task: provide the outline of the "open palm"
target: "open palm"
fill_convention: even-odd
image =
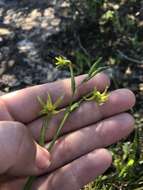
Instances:
[[[33,184],[32,190],[78,190],[97,176],[101,174],[110,166],[112,159],[110,154],[107,149],[103,149],[112,144],[129,135],[132,130],[133,130],[134,120],[131,115],[125,113],[128,109],[132,108],[135,102],[135,98],[132,92],[126,89],[119,89],[110,93],[109,100],[104,104],[99,106],[94,102],[85,102],[74,112],[73,112],[63,128],[61,135],[54,146],[50,155],[39,146],[36,142],[39,138],[40,131],[42,124],[43,118],[38,116],[40,109],[41,109],[36,97],[39,96],[46,100],[48,91],[51,95],[54,102],[60,95],[65,94],[61,107],[66,107],[71,98],[70,80],[67,79],[47,84],[39,85],[14,92],[0,97],[0,147],[2,158],[0,158],[1,188],[3,190],[21,190],[26,180],[26,176],[33,175],[38,175],[37,179]],[[79,98],[90,91],[96,86],[97,89],[102,91],[110,83],[108,77],[102,73],[96,76],[90,81],[80,87],[77,92],[75,99]],[[51,141],[55,131],[63,116],[62,111],[52,119],[46,135],[46,139],[47,143]],[[75,79],[78,85],[84,76],[80,76]],[[47,168],[45,159],[49,156],[51,163],[49,167],[49,161],[47,158]],[[36,168],[39,163],[39,169]]]

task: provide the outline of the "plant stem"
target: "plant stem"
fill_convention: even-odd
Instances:
[[[76,86],[74,74],[72,64],[69,65],[69,66],[71,78],[71,86],[72,92],[72,96],[74,96],[76,90]]]
[[[24,186],[23,190],[31,190],[32,185],[35,180],[37,177],[38,176],[30,176],[27,181],[25,185]]]
[[[39,145],[44,147],[45,143],[46,133],[47,130],[49,125],[48,126],[49,121],[52,117],[52,115],[50,114],[48,115],[44,118],[44,119],[42,127],[40,132]]]
[[[58,129],[57,130],[55,135],[52,141],[49,145],[48,150],[50,152],[55,143],[59,136],[61,131],[64,126],[64,125],[68,118],[71,112],[72,112],[71,109],[73,101],[73,99],[72,99],[69,106],[66,108],[64,117],[63,118],[60,124]],[[81,99],[76,103],[79,103],[78,107],[76,107],[77,109],[84,100],[84,98],[83,98]],[[72,110],[75,111],[75,110],[76,109]]]
[[[50,115],[45,116],[42,127],[40,133],[39,144],[44,147],[45,143],[46,132],[49,126],[48,124],[52,116],[52,114],[48,114]],[[30,176],[27,181],[25,185],[24,186],[23,190],[31,190],[32,185],[35,180],[37,177],[35,176]]]
[[[69,108],[70,107],[68,107],[65,112],[65,114],[61,122],[59,127],[56,132],[56,134],[55,134],[53,139],[49,145],[48,149],[50,152],[55,143],[60,134],[61,131],[65,123],[68,118],[70,113]]]
[[[70,109],[74,100],[74,98],[73,100],[76,90],[76,86],[74,74],[72,64],[69,65],[69,66],[71,78],[71,82],[72,96],[71,100],[68,107],[67,108],[65,112],[65,114],[60,124],[60,125],[57,130],[55,135],[54,136],[53,140],[52,141],[49,145],[48,150],[51,151],[51,150],[59,136],[61,131],[64,126],[65,123],[69,116],[71,112]]]

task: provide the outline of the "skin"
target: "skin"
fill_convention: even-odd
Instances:
[[[111,155],[105,147],[117,142],[121,139],[126,137],[133,131],[134,121],[133,117],[129,114],[125,112],[135,105],[135,96],[129,89],[119,89],[110,93],[109,100],[103,105],[99,106],[94,102],[82,103],[79,109],[72,113],[69,119],[66,123],[63,129],[60,137],[53,148],[50,155],[47,150],[39,146],[37,142],[42,124],[42,118],[37,115],[41,109],[36,97],[39,96],[46,101],[47,93],[48,91],[53,99],[53,103],[64,91],[64,98],[61,107],[66,107],[71,98],[70,79],[60,81],[32,87],[17,91],[0,97],[0,149],[1,153],[0,162],[0,190],[21,190],[25,181],[27,176],[32,175],[39,176],[33,184],[32,190],[78,190],[97,176],[105,172],[111,164],[112,160]],[[104,74],[100,73],[91,80],[79,88],[75,97],[77,99],[90,91],[96,86],[97,89],[103,91],[106,86],[110,84],[109,78]],[[50,123],[50,127],[46,135],[47,144],[51,140],[55,131],[55,128],[59,123],[63,115],[62,111],[52,119]],[[84,76],[80,76],[76,78],[76,82],[78,85],[82,79],[83,81]]]

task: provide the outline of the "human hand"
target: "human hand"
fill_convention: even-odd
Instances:
[[[106,103],[100,106],[93,102],[86,102],[81,104],[80,108],[73,112],[63,128],[61,136],[53,148],[50,156],[47,151],[42,149],[36,142],[39,139],[40,129],[42,125],[42,117],[38,117],[40,106],[37,100],[37,96],[39,96],[46,100],[48,91],[55,101],[64,91],[65,95],[62,105],[62,107],[66,107],[71,97],[70,80],[66,80],[64,80],[28,88],[5,95],[0,97],[0,148],[1,152],[0,165],[0,172],[1,190],[21,190],[26,180],[26,176],[33,175],[37,175],[39,176],[33,184],[33,190],[77,190],[92,180],[97,176],[101,174],[110,166],[112,159],[110,154],[107,149],[103,149],[106,147],[129,135],[133,129],[134,120],[130,114],[124,112],[133,107],[135,103],[135,98],[132,92],[126,89],[121,89],[111,92],[109,99]],[[87,93],[95,87],[99,90],[103,90],[109,84],[109,80],[105,74],[99,74],[92,79],[92,80],[81,86],[76,95],[75,100]],[[51,120],[49,129],[46,136],[46,141],[50,142],[54,134],[56,126],[58,125],[64,113],[60,113]],[[76,78],[76,82],[79,83],[84,78],[81,76]],[[51,165],[48,164],[51,159]]]

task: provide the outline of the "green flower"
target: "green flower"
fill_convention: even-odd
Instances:
[[[40,111],[40,115],[50,115],[48,114],[54,115],[60,112],[61,111],[57,110],[57,108],[60,104],[63,98],[63,96],[59,97],[56,101],[57,102],[53,103],[51,97],[49,93],[48,92],[48,97],[46,102],[45,102],[39,97],[38,96],[38,100],[42,107],[42,110]]]
[[[71,64],[71,61],[62,56],[57,56],[59,57],[55,57],[55,61],[57,61],[55,63],[57,67],[61,67],[66,66]]]
[[[109,87],[106,87],[103,93],[102,93],[95,88],[94,89],[89,97],[84,97],[85,100],[90,101],[94,100],[97,104],[101,105],[105,103],[105,101],[106,103],[109,97],[109,93],[107,92],[108,88]]]

